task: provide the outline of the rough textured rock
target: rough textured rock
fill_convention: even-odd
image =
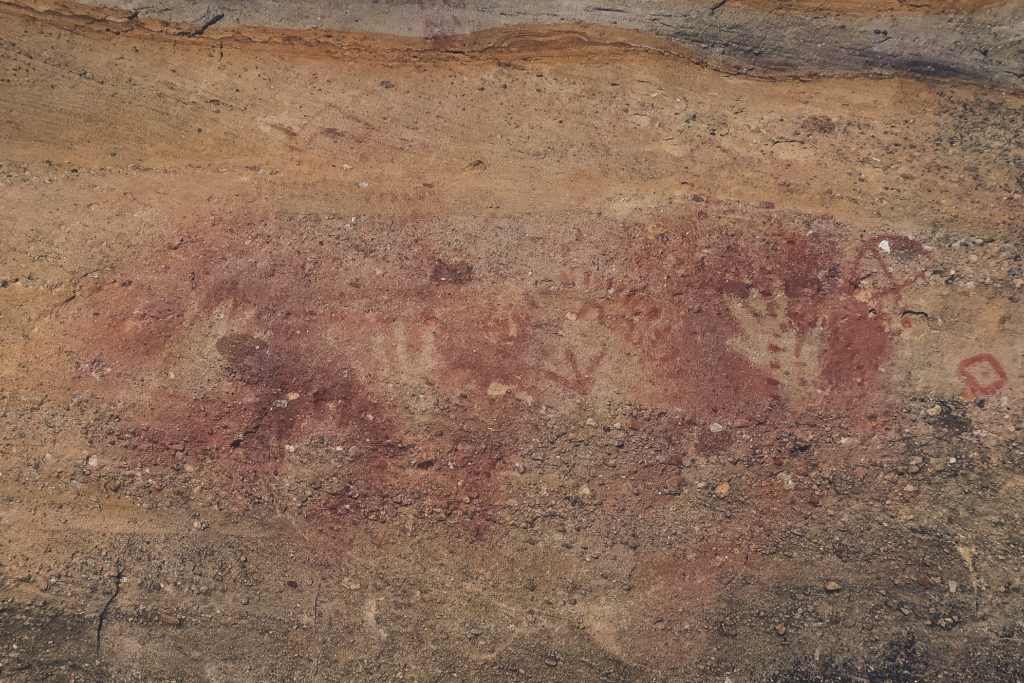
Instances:
[[[1024,360],[1021,122],[1019,3],[841,4],[730,2],[643,4],[642,10],[520,3],[511,17],[497,4],[267,5],[258,3],[103,9],[61,2],[0,5],[0,497],[0,678],[100,680],[922,680],[1007,681],[1021,679],[1024,464],[1021,383]],[[851,35],[814,49],[810,36]]]
[[[490,28],[516,25],[582,22],[642,31],[712,56],[729,59],[743,66],[817,73],[859,72],[866,70],[989,79],[1020,87],[1024,78],[1024,58],[1019,47],[1024,39],[1024,4],[1015,0],[937,0],[930,2],[879,0],[650,0],[641,3],[617,1],[592,4],[559,1],[423,0],[405,2],[293,0],[285,4],[271,0],[230,0],[212,4],[173,0],[156,7],[142,0],[124,0],[111,4],[137,13],[139,17],[204,25],[217,17],[216,28],[247,25],[368,32],[429,37],[443,46],[458,36]]]

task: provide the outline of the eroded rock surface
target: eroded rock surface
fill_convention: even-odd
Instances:
[[[633,28],[594,24],[388,29],[389,37],[306,27],[234,27],[260,5],[204,7],[201,17],[42,3],[1,5],[0,174],[0,486],[0,678],[96,680],[930,680],[1015,680],[1021,677],[1022,467],[1022,95],[989,66],[952,80],[871,73],[807,76],[824,61],[795,70],[710,56]],[[881,5],[885,22],[986,22],[1020,13],[1016,3],[960,3],[943,9]],[[732,1],[713,10],[858,26],[880,15],[820,13],[808,2],[780,8]],[[449,5],[385,7],[424,20]]]

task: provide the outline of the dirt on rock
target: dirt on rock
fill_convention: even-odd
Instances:
[[[1024,262],[1023,94],[1001,80],[867,73],[821,74],[741,66],[632,29],[594,24],[505,26],[445,39],[307,29],[205,27],[61,2],[0,4],[0,518],[0,680],[374,680],[1011,681],[1024,679],[1024,408]]]

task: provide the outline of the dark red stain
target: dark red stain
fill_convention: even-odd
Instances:
[[[890,320],[885,316],[872,313],[867,304],[848,298],[823,313],[827,331],[827,352],[822,367],[821,376],[826,386],[831,387],[836,407],[846,411],[866,408],[872,406],[871,398],[878,389],[881,378],[879,371],[889,356],[893,335],[899,332],[889,330]]]
[[[468,252],[453,253],[415,227],[377,240],[375,227],[340,240],[335,229],[305,232],[275,227],[281,217],[238,214],[184,224],[181,241],[154,249],[120,268],[133,287],[104,289],[79,301],[66,327],[78,360],[70,381],[121,406],[136,435],[126,456],[135,466],[200,468],[202,475],[241,495],[254,495],[296,467],[315,470],[339,484],[322,489],[317,524],[336,531],[406,505],[467,523],[477,534],[502,498],[501,474],[517,456],[521,445],[543,437],[542,403],[566,406],[623,377],[625,358],[639,359],[625,399],[671,419],[640,423],[647,444],[662,443],[669,454],[694,443],[709,458],[738,450],[730,428],[749,425],[766,445],[790,439],[793,424],[833,424],[836,419],[867,429],[885,412],[880,371],[900,330],[890,314],[856,298],[857,273],[870,249],[850,250],[835,241],[833,220],[704,200],[699,210],[658,221],[657,230],[593,220],[591,225],[537,239],[516,280],[555,283],[554,293],[489,273],[488,263]],[[820,374],[806,392],[821,399],[794,409],[780,392],[779,358],[802,363],[802,343],[813,336],[820,341]],[[730,344],[741,332],[736,306],[799,340],[793,349],[777,339],[763,340],[773,364],[759,367]],[[678,471],[672,461],[642,464],[638,459],[631,482],[669,481]],[[425,358],[397,388],[379,358]],[[179,356],[205,373],[186,386],[163,380]],[[562,336],[567,312],[606,335]],[[423,393],[437,403],[423,414],[406,407],[409,396]],[[918,255],[916,243],[890,238],[899,250]],[[725,424],[731,431],[710,433],[710,422]],[[490,390],[497,384],[513,388],[499,397]]]
[[[734,301],[755,318],[772,318],[779,333],[793,332],[797,343],[790,351],[799,365],[804,342],[814,332],[824,337],[818,386],[806,386],[806,392],[825,391],[820,415],[847,415],[852,408],[864,416],[875,411],[872,400],[893,339],[898,333],[891,315],[855,298],[856,283],[852,274],[860,267],[861,253],[848,266],[842,249],[828,237],[828,218],[803,216],[784,219],[770,214],[760,226],[721,208],[710,230],[697,221],[682,221],[656,234],[670,237],[644,246],[643,254],[626,246],[626,261],[637,264],[602,283],[597,277],[583,278],[583,285],[616,291],[615,296],[584,301],[574,314],[580,319],[591,317],[641,351],[650,376],[658,379],[649,398],[659,405],[672,406],[695,421],[722,419],[762,421],[784,417],[786,410],[778,391],[780,381],[765,368],[754,367],[746,357],[730,347],[729,341],[741,333],[731,306]],[[916,242],[893,238],[894,245],[916,251]],[[769,340],[765,348],[773,354],[783,353],[781,343]],[[572,281],[572,274],[563,274],[563,281]]]
[[[536,390],[536,366],[527,359],[538,358],[542,353],[536,335],[536,322],[526,305],[511,305],[496,303],[485,306],[467,306],[463,297],[446,297],[442,300],[435,300],[425,313],[443,368],[436,379],[440,385],[455,393],[471,387],[478,393],[485,393],[493,382],[517,387],[524,390]]]
[[[411,423],[408,416],[367,387],[367,353],[374,331],[392,324],[400,316],[366,312],[362,293],[349,294],[323,263],[337,263],[316,245],[284,246],[244,221],[237,225],[211,226],[206,234],[133,265],[140,273],[131,294],[107,289],[92,296],[71,327],[85,334],[85,353],[95,356],[75,373],[80,382],[114,402],[129,388],[135,394],[125,407],[125,418],[136,427],[129,461],[150,468],[200,467],[204,477],[247,494],[259,494],[287,469],[295,457],[342,462],[339,490],[326,490],[325,507],[338,518],[324,524],[335,529],[344,517],[361,522],[360,512],[406,500],[462,516],[485,518],[494,499],[490,479],[510,441],[504,430],[518,428],[515,409],[501,408],[501,429],[494,429],[499,413],[485,401],[481,409],[454,387],[446,410],[425,426]],[[510,366],[504,340],[508,321],[456,311],[449,315],[435,302],[446,323],[438,325],[451,368],[473,366],[460,352],[468,346],[491,351],[497,373]],[[147,391],[146,386],[160,381],[184,346],[207,371],[203,386]],[[213,334],[203,328],[218,316],[233,320],[226,333]]]
[[[982,353],[963,360],[958,365],[958,375],[974,392],[984,395],[993,393],[1007,384],[1008,376],[995,357],[987,353]]]

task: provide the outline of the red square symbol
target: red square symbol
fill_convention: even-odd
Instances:
[[[980,394],[990,394],[1007,384],[1008,378],[1006,373],[992,354],[983,353],[961,361],[958,367],[958,375],[972,390]]]

